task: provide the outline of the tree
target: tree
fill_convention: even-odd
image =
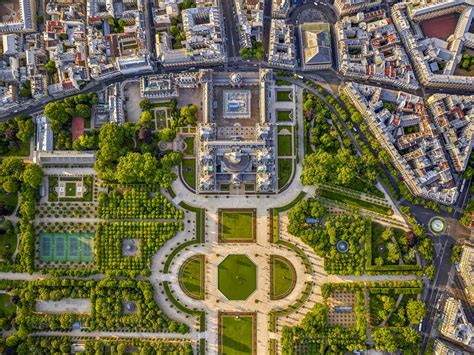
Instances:
[[[145,100],[140,101],[139,105],[142,110],[143,111],[147,111],[151,110],[152,106],[151,102],[147,99],[143,99]]]
[[[45,64],[45,68],[47,71],[47,73],[51,75],[57,72],[56,62],[50,60]]]
[[[389,228],[384,229],[384,230],[381,237],[382,237],[383,240],[387,241],[391,239],[394,235],[394,233],[393,229],[389,227]]]
[[[185,106],[181,108],[180,115],[183,124],[189,124],[194,125],[196,121],[197,107],[194,105],[188,105],[190,106]]]
[[[375,342],[375,349],[382,351],[394,352],[397,350],[398,346],[396,339],[390,329],[385,327],[375,329],[372,333],[372,337]]]
[[[433,280],[436,272],[436,269],[434,265],[432,264],[431,264],[427,266],[424,271],[426,275],[426,276],[429,280]]]
[[[150,127],[152,122],[153,117],[151,112],[149,111],[143,111],[140,117],[140,123],[145,127]]]
[[[426,260],[430,260],[432,257],[434,252],[434,248],[433,241],[428,237],[423,238],[418,244],[418,250],[420,253],[425,259]]]
[[[30,117],[25,118],[19,117],[15,117],[15,122],[17,123],[18,129],[18,131],[15,136],[21,141],[24,143],[30,142],[29,141],[32,136],[34,132],[34,124],[31,119]]]
[[[120,158],[117,166],[116,177],[119,182],[124,183],[141,183],[152,184],[156,183],[156,175],[158,168],[158,161],[149,153],[142,154],[138,153],[130,152]]]
[[[375,260],[375,265],[379,266],[377,267],[383,266],[384,262],[383,258],[379,256],[379,258],[378,256]]]
[[[22,159],[14,157],[6,157],[2,162],[0,166],[0,183],[2,183],[4,190],[9,193],[14,193],[18,191],[19,186],[22,175],[25,167]]]
[[[398,262],[400,258],[400,254],[398,246],[395,243],[391,242],[387,244],[388,253],[387,258],[387,259],[389,262],[396,263]]]
[[[454,263],[458,262],[462,252],[462,246],[460,245],[454,245],[452,249],[452,254],[450,260],[451,264],[456,264]]]
[[[42,184],[42,179],[44,174],[40,166],[36,164],[32,163],[27,165],[23,173],[22,179],[24,183],[35,189],[38,189]]]
[[[85,119],[89,119],[91,116],[91,110],[89,106],[84,104],[79,104],[75,106],[76,115],[81,117]]]
[[[409,301],[406,307],[408,320],[412,324],[417,324],[421,322],[421,320],[425,317],[426,313],[426,304],[423,302],[419,300],[409,300]]]
[[[176,135],[176,131],[173,129],[169,128],[165,128],[161,130],[160,130],[158,134],[159,136],[159,140],[161,140],[167,142],[171,142],[175,139]]]
[[[44,112],[45,116],[49,119],[51,126],[51,130],[56,133],[57,133],[61,130],[63,126],[69,122],[71,117],[66,111],[66,107],[64,103],[57,101],[46,104]]]

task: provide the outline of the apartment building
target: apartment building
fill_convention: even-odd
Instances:
[[[356,13],[365,10],[375,7],[381,4],[382,0],[335,0],[334,5],[340,15],[344,15],[343,16]]]
[[[339,53],[338,68],[340,73],[349,78],[371,80],[388,84],[404,89],[417,89],[419,86],[412,69],[407,55],[402,45],[396,30],[391,20],[383,9],[376,9],[369,12],[361,12],[356,15],[343,17],[335,24],[335,34]]]
[[[268,63],[274,66],[291,69],[295,67],[295,55],[294,34],[293,25],[286,24],[285,20],[276,19],[272,19],[271,22],[268,59]]]
[[[262,42],[263,32],[263,14],[264,0],[235,0],[234,2],[238,21],[240,29],[239,36],[240,34],[240,43],[242,48],[252,48],[252,40],[259,42]]]
[[[423,98],[408,93],[388,90],[377,87],[354,83],[347,83],[342,90],[349,98],[361,113],[368,125],[371,132],[389,155],[393,163],[402,176],[404,182],[414,195],[433,200],[439,203],[450,205],[456,202],[458,195],[456,172],[452,171],[446,157],[443,142],[439,139],[429,112],[424,103]]]
[[[458,342],[473,348],[474,350],[474,333],[472,324],[468,321],[462,305],[461,301],[450,297],[447,300],[442,311],[442,315],[439,330],[441,334],[455,342]]]
[[[472,304],[474,304],[474,245],[471,243],[467,243],[463,245],[462,252],[458,266],[460,274],[463,280],[465,286],[465,290],[467,294],[470,299]]]
[[[469,161],[474,145],[474,95],[467,96],[459,95],[436,94],[430,97],[427,101],[430,110],[435,123],[446,144],[446,148],[454,165],[456,172],[461,173],[468,167]]]
[[[210,7],[199,7],[187,9],[182,11],[183,28],[186,38],[183,48],[173,49],[170,36],[166,32],[157,36],[157,55],[164,67],[171,67],[191,65],[194,63],[217,63],[224,62],[226,58],[223,44],[222,31],[223,27],[220,8],[216,6]]]
[[[474,86],[474,77],[466,75],[457,69],[462,57],[464,48],[474,49],[473,35],[470,30],[474,14],[474,3],[470,0],[424,1],[412,1],[408,3],[399,3],[392,6],[392,18],[402,41],[410,57],[419,80],[425,86],[437,88],[446,88],[472,90]]]

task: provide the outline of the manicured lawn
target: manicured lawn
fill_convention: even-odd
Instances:
[[[65,184],[66,188],[65,195],[68,197],[75,197],[76,195],[76,184],[74,182],[70,182]]]
[[[2,233],[4,234],[0,234],[0,256],[4,259],[11,258],[16,248],[17,242],[17,237],[14,231],[13,226],[7,226],[8,222],[5,222],[1,227]]]
[[[372,223],[372,265],[377,257],[381,257],[384,259],[384,263],[391,264],[387,260],[388,251],[386,244],[389,242],[384,241],[381,236],[383,232],[384,228],[383,226],[377,223]]]
[[[161,110],[155,110],[154,112],[156,125],[156,129],[159,130],[166,128],[167,124],[166,123],[166,115],[165,111]]]
[[[220,329],[219,354],[234,355],[253,354],[255,350],[254,347],[254,316],[248,315],[229,314],[220,316]]]
[[[280,157],[287,156],[291,156],[292,154],[292,136],[290,135],[278,135],[278,156]]]
[[[186,144],[186,148],[184,152],[187,155],[193,155],[195,154],[194,149],[194,137],[186,137],[184,140]]]
[[[75,177],[65,177],[50,176],[48,179],[48,202],[59,202],[63,201],[70,202],[83,202],[92,201],[93,197],[93,192],[94,188],[93,181],[93,176]],[[65,196],[60,198],[59,197],[56,190],[59,184],[60,179],[62,181],[66,181],[66,189]],[[76,198],[76,181],[79,182],[82,180],[84,189],[86,190],[82,197]]]
[[[255,211],[251,209],[247,210],[244,209],[240,210],[223,210],[219,211],[219,240],[223,242],[250,242],[255,241]]]
[[[280,189],[285,186],[288,181],[290,178],[292,171],[292,159],[278,159],[278,188]]]
[[[277,120],[278,122],[291,121],[291,116],[290,118],[291,111],[287,110],[283,110],[281,111],[277,111]]]
[[[256,289],[256,265],[245,255],[229,255],[218,265],[218,288],[227,299],[232,300],[246,300]]]
[[[195,163],[195,159],[183,159],[182,164],[182,169],[183,177],[186,182],[191,188],[195,189],[196,187],[196,180]]]
[[[180,285],[185,293],[189,296],[196,299],[204,299],[204,281],[205,273],[204,271],[205,259],[204,255],[197,255],[187,260],[181,267],[179,273],[179,281]]]
[[[18,202],[18,194],[16,193],[11,194],[1,191],[0,194],[0,204],[4,205],[8,213],[6,214],[9,214],[13,212]]]
[[[11,296],[8,294],[0,294],[0,315],[4,317],[8,318],[15,314],[16,312],[16,305],[12,303],[11,302]]]
[[[290,95],[290,91],[284,90],[280,90],[282,91],[277,91],[277,101],[291,101]]]
[[[379,205],[359,199],[339,192],[332,191],[321,189],[319,195],[326,198],[342,202],[355,207],[368,210],[389,216],[393,214],[393,211],[388,207],[383,206]]]
[[[296,283],[296,273],[294,268],[288,260],[283,258],[272,255],[271,258],[271,299],[278,299],[283,298],[289,294],[293,289]]]

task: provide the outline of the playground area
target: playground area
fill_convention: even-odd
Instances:
[[[76,234],[54,233],[40,233],[39,237],[40,245],[39,256],[41,261],[46,262],[93,262],[93,242],[94,234],[88,234],[82,233]]]

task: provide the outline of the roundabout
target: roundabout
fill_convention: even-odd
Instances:
[[[432,232],[436,234],[440,234],[444,232],[446,229],[446,223],[444,219],[440,217],[433,217],[429,222],[429,228]]]

